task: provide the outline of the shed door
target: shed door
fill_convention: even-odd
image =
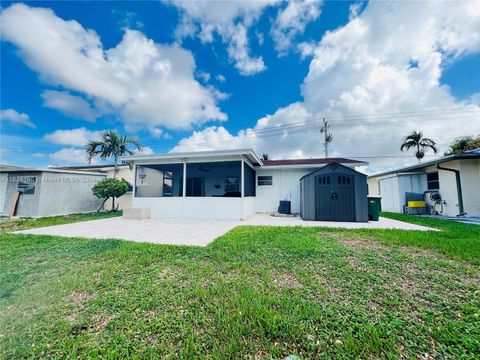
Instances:
[[[333,216],[333,203],[331,199],[333,188],[333,182],[332,175],[322,175],[315,178],[316,182],[315,201],[315,220],[320,221],[325,221],[332,220]]]
[[[355,221],[354,202],[354,182],[353,176],[347,175],[339,175],[334,175],[335,181],[335,192],[336,196],[333,196],[334,212],[334,220],[339,221]]]
[[[354,202],[354,181],[353,176],[340,174],[329,174],[327,175],[321,175],[316,177],[315,205],[316,221],[355,221]]]

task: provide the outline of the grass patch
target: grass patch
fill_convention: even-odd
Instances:
[[[46,217],[36,219],[30,218],[8,219],[0,219],[0,233],[22,230],[33,228],[50,226],[92,220],[121,216],[123,211],[110,211],[108,212],[101,212],[76,214]]]
[[[393,232],[291,227],[237,227],[205,248],[155,245],[112,240],[90,240],[28,235],[2,234],[0,245],[2,268],[0,276],[0,358],[44,357],[59,358],[283,358],[291,354],[304,358],[475,358],[480,351],[480,267],[467,253],[452,250],[440,244],[451,239],[443,233]],[[423,235],[437,240],[426,247],[432,251],[418,251],[415,238]],[[450,224],[445,224],[445,233],[451,231]]]
[[[400,231],[390,230],[381,230],[370,233],[379,241],[385,244],[390,244],[412,246],[425,249],[431,249],[438,253],[446,255],[456,259],[469,261],[480,265],[480,226],[472,224],[466,224],[458,222],[433,218],[390,213],[382,213],[382,216],[394,219],[443,230],[439,232]]]

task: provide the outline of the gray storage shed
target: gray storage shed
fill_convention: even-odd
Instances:
[[[332,162],[324,167],[304,176],[300,180],[301,198],[300,211],[301,216],[304,220],[325,221],[339,221],[368,222],[367,180],[367,176],[350,168],[335,162]]]

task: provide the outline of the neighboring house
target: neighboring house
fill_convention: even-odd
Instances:
[[[245,219],[256,213],[273,213],[277,211],[280,200],[290,200],[292,213],[300,213],[301,199],[300,179],[305,176],[334,162],[340,165],[329,171],[332,178],[329,192],[334,193],[337,185],[335,171],[342,175],[344,167],[351,169],[368,163],[355,160],[340,158],[317,159],[273,160],[262,160],[250,149],[232,150],[126,156],[120,159],[134,166],[135,179],[134,183],[132,207],[139,209],[149,209],[152,217],[161,218],[202,218],[225,219]],[[352,186],[351,194],[339,200],[354,203],[353,188],[357,186],[353,180],[344,186]],[[360,200],[366,203],[366,178],[361,186],[365,194],[365,199]],[[314,189],[302,197],[315,197]],[[330,220],[335,220],[335,208],[333,205]],[[347,216],[348,220],[355,221],[355,212]]]
[[[127,165],[121,164],[123,165],[117,165],[116,178],[119,179],[124,179],[128,184],[128,192],[116,200],[116,204],[120,210],[131,208],[132,204],[132,200],[134,177],[133,170]],[[80,166],[58,167],[58,169],[68,170],[83,171],[91,171],[103,173],[109,178],[113,178],[114,168],[114,164],[109,164],[107,165],[88,165]],[[111,206],[111,202],[107,201],[104,206],[106,210],[110,210]]]
[[[12,204],[16,202],[14,216],[25,217],[38,217],[97,211],[103,201],[92,194],[92,186],[106,176],[97,172],[72,171],[53,169],[13,168],[0,167],[0,216],[9,216]],[[18,193],[20,194],[16,200]]]
[[[470,151],[451,155],[405,167],[369,176],[368,178],[369,194],[382,196],[381,205],[383,211],[402,213],[406,204],[406,193],[414,193],[423,194],[428,205],[433,206],[434,202],[429,194],[440,193],[442,204],[438,204],[435,209],[439,211],[443,209],[442,215],[455,216],[465,214],[471,216],[480,216],[480,149]]]

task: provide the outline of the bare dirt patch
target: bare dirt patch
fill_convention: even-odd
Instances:
[[[277,287],[281,288],[300,289],[304,287],[304,285],[293,275],[287,272],[280,272],[273,270],[269,273],[273,280],[273,282]]]
[[[89,293],[80,291],[76,291],[69,294],[64,298],[67,304],[72,305],[73,309],[66,317],[67,320],[71,322],[75,321],[78,317],[79,312],[81,312],[85,307],[87,302],[96,298],[96,293]]]

